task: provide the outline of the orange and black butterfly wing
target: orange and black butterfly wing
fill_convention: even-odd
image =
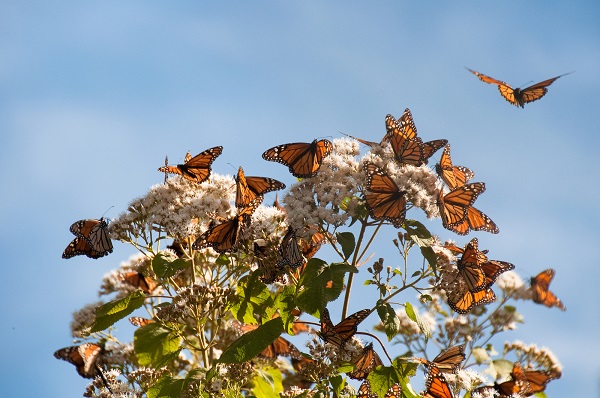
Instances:
[[[427,164],[430,157],[437,151],[448,143],[448,140],[444,139],[431,140],[433,141],[424,142],[422,145],[422,164]]]
[[[143,274],[135,271],[131,271],[133,272],[128,272],[122,275],[123,280],[129,284],[145,292],[145,293],[149,293],[153,291],[158,285],[156,281],[149,277],[144,276]]]
[[[445,378],[438,368],[434,367],[430,367],[429,373],[428,373],[426,381],[426,390],[421,397],[425,398],[453,398],[452,392]]]
[[[454,231],[455,227],[462,223],[467,219],[468,213],[468,208],[472,207],[473,204],[479,195],[485,191],[485,184],[478,182],[463,185],[454,189],[445,195],[440,191],[438,198],[438,204],[444,228]]]
[[[98,258],[113,252],[113,246],[107,229],[108,225],[107,221],[103,218],[99,219],[87,219],[78,221],[72,224],[69,231],[78,237],[86,240],[89,244],[93,252],[87,257]],[[84,253],[78,253],[81,254],[88,254]]]
[[[398,383],[394,383],[386,393],[384,397],[385,398],[402,398],[402,388],[400,384]]]
[[[97,259],[106,256],[109,252],[99,252],[93,249],[90,244],[87,240],[81,237],[76,237],[65,249],[61,257],[67,259],[79,255],[85,255],[90,258]]]
[[[353,360],[354,370],[351,372],[347,373],[350,378],[357,380],[364,380],[373,369],[378,366],[383,364],[383,363],[377,353],[374,351],[372,343],[368,343],[363,349],[361,353]]]
[[[543,271],[535,277],[531,278],[531,287],[533,294],[533,300],[535,303],[542,304],[548,307],[553,307],[555,306],[564,311],[566,308],[559,298],[554,293],[549,290],[549,286],[555,274],[554,269],[548,269]]]
[[[360,386],[357,394],[357,398],[378,398],[378,395],[372,392],[371,388],[370,383],[368,380],[364,380],[362,384]]]
[[[512,264],[507,262],[496,260],[489,260],[479,264],[484,273],[486,277],[486,283],[489,288],[496,280],[499,275],[507,271],[512,270],[516,267]]]
[[[474,293],[482,290],[488,287],[486,283],[486,276],[480,266],[480,261],[477,238],[473,238],[465,247],[461,259],[456,262],[460,277],[464,280],[469,291]]]
[[[525,103],[529,103],[537,100],[543,97],[548,91],[547,87],[551,85],[554,81],[567,74],[564,74],[559,76],[551,78],[535,84],[524,89],[518,91],[518,97],[517,94],[517,90],[515,90],[515,94],[522,108]]]
[[[358,324],[359,324],[371,313],[371,309],[364,309],[350,315],[334,327],[335,332],[343,338],[344,342],[352,338],[357,331]]]
[[[456,312],[462,314],[466,314],[473,308],[480,305],[489,304],[495,301],[496,297],[493,291],[489,288],[474,293],[466,289],[460,289],[457,291],[453,291],[447,292],[448,300],[448,305]]]
[[[507,101],[516,106],[521,106],[518,100],[515,96],[515,90],[511,86],[504,82],[470,69],[466,68],[468,70],[472,73],[476,75],[480,80],[486,83],[491,84],[497,85],[498,89],[499,89],[500,93]]]
[[[302,265],[305,261],[296,237],[294,229],[290,226],[279,247],[277,254],[276,267],[281,268],[285,267],[286,265],[293,269],[295,269]]]
[[[187,179],[198,183],[202,183],[209,178],[211,171],[211,165],[214,161],[222,152],[223,146],[218,146],[206,150],[190,159],[182,165],[177,166],[180,171],[182,176]]]
[[[405,219],[406,211],[406,200],[405,193],[401,191],[392,179],[381,169],[374,164],[368,163],[365,167],[367,176],[366,187],[370,192],[365,194],[367,207],[372,218],[378,220],[385,220],[390,222],[397,228],[401,227]]]
[[[301,178],[307,178],[315,176],[321,166],[323,159],[330,154],[333,147],[332,143],[327,140],[315,140],[311,143],[292,143],[280,145],[269,149],[262,154],[263,159],[270,161],[274,161],[288,166],[290,173],[296,177]]]
[[[155,322],[153,319],[151,319],[140,317],[130,317],[128,318],[131,324],[137,327],[142,327]]]
[[[429,366],[433,366],[437,368],[440,372],[451,373],[457,373],[459,369],[461,364],[464,360],[466,356],[465,353],[465,344],[460,345],[452,346],[442,352],[432,360]]]
[[[331,320],[329,312],[327,308],[324,308],[321,313],[320,324],[321,322],[321,328],[317,335],[324,341],[341,347],[344,343],[343,339],[336,333],[335,328]]]
[[[101,346],[93,343],[85,343],[78,346],[67,347],[56,351],[53,355],[58,359],[62,359],[76,366],[77,371],[83,378],[93,378],[99,373],[96,366],[99,358],[103,350]]]
[[[448,143],[444,148],[439,162],[435,168],[437,173],[450,189],[454,189],[462,185],[464,185],[474,177],[474,172],[466,167],[462,166],[454,166],[451,159],[450,152],[450,146]]]
[[[283,189],[287,186],[281,182],[271,178],[251,176],[247,177],[245,176],[242,168],[240,166],[236,180],[237,180],[236,199],[236,207],[241,208],[249,206],[255,201],[262,202],[262,198],[265,193],[271,192],[277,190]]]
[[[217,225],[211,225],[206,232],[196,239],[192,246],[193,250],[197,250],[208,247],[212,247],[216,251],[220,253],[231,251],[237,248],[239,237],[241,230],[247,226],[250,222],[252,214],[257,207],[251,206],[242,210],[235,216]]]

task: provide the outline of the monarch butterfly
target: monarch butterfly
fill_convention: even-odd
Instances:
[[[285,267],[286,265],[293,269],[297,268],[305,262],[305,258],[303,256],[299,245],[296,236],[294,229],[289,225],[288,230],[281,243],[277,252],[276,266],[279,268]]]
[[[457,232],[461,232],[463,230],[454,228],[465,221],[468,216],[468,210],[473,204],[479,195],[485,191],[485,184],[481,182],[476,182],[463,185],[452,190],[448,193],[444,195],[443,191],[440,190],[437,203],[439,208],[440,214],[444,228]]]
[[[93,378],[97,376],[100,370],[98,364],[99,361],[103,352],[103,348],[101,346],[94,343],[85,343],[80,345],[67,347],[58,350],[54,352],[55,358],[64,360],[76,366],[77,371],[79,375],[85,378]]]
[[[543,97],[548,91],[547,87],[551,85],[556,80],[561,77],[573,72],[571,72],[551,78],[527,87],[523,89],[517,88],[513,88],[505,82],[495,79],[473,70],[465,68],[475,75],[482,81],[489,84],[493,84],[497,85],[501,95],[510,103],[518,107],[524,108],[524,104],[535,101]]]
[[[542,304],[550,308],[555,306],[564,311],[566,310],[566,306],[561,301],[554,293],[549,290],[549,286],[555,274],[554,269],[548,269],[543,271],[536,276],[531,278],[530,285],[531,283],[531,289],[533,293],[533,300],[535,303]]]
[[[465,353],[465,344],[450,347],[442,352],[431,361],[421,358],[417,358],[418,361],[429,368],[433,367],[437,368],[440,372],[449,373],[457,373],[461,364],[464,360],[466,356]]]
[[[552,371],[524,370],[519,362],[515,362],[511,374],[512,379],[496,385],[493,387],[503,396],[511,396],[514,394],[518,394],[521,396],[529,396],[545,390],[546,385],[552,380],[558,378],[561,376],[560,372]]]
[[[447,144],[444,148],[438,164],[435,167],[437,173],[451,190],[466,184],[469,181],[474,178],[474,172],[468,168],[463,166],[454,166],[451,159],[450,152],[450,144]]]
[[[152,323],[155,323],[155,320],[141,317],[130,317],[128,318],[131,324],[138,327],[142,327]]]
[[[317,333],[324,341],[335,345],[342,348],[348,340],[352,338],[357,331],[357,327],[372,311],[368,309],[364,309],[350,315],[338,324],[334,326],[331,320],[328,309],[324,308],[321,315],[321,330]]]
[[[149,277],[144,276],[143,274],[135,271],[131,271],[133,272],[128,272],[122,275],[123,280],[134,287],[142,290],[143,292],[148,293],[152,292],[158,285],[156,281]]]
[[[62,257],[67,259],[77,255],[85,255],[91,258],[97,259],[107,255],[113,252],[113,246],[107,229],[108,225],[107,221],[103,218],[99,219],[91,219],[79,220],[71,225],[70,230],[76,237],[67,247],[64,251]]]
[[[316,230],[316,226],[311,227],[304,227],[309,230],[313,229],[314,230],[312,235],[310,241],[302,239],[300,244],[302,253],[306,260],[310,260],[327,240],[325,235],[317,231]]]
[[[263,196],[266,193],[281,189],[285,189],[286,185],[272,178],[251,176],[247,177],[244,174],[242,167],[239,168],[236,180],[237,181],[236,198],[235,203],[237,208],[249,207],[253,202],[257,201],[258,203],[262,202]]]
[[[250,224],[251,216],[257,205],[256,206],[252,206],[244,208],[235,216],[217,225],[210,226],[206,232],[196,239],[192,245],[193,250],[197,250],[208,247],[212,247],[216,251],[220,253],[231,251],[237,248],[239,237],[241,230]]]
[[[472,292],[467,289],[459,289],[456,291],[447,291],[448,301],[449,306],[456,312],[462,314],[468,313],[473,307],[485,304],[489,304],[495,301],[496,297],[495,293],[489,288],[476,292]]]
[[[366,163],[365,168],[367,177],[366,182],[366,186],[370,193],[366,193],[365,197],[368,209],[372,218],[378,220],[385,220],[391,222],[394,227],[400,228],[405,220],[406,210],[406,202],[405,192],[401,191],[393,180],[379,167],[371,163]]]
[[[262,154],[263,159],[270,161],[274,161],[288,166],[291,174],[299,178],[308,178],[316,175],[321,166],[323,159],[329,155],[333,147],[332,143],[327,140],[315,140],[311,143],[292,143],[280,145],[269,149]]]
[[[282,337],[279,337],[276,339],[259,354],[260,356],[271,359],[275,359],[279,356],[286,356],[290,357],[299,358],[302,356],[299,350],[289,341]],[[257,325],[243,324],[239,324],[239,327],[242,333],[247,333],[251,331],[255,330],[259,327]]]
[[[473,207],[469,207],[467,210],[467,216],[464,221],[450,228],[449,229],[460,235],[468,235],[469,230],[482,231],[491,232],[489,233],[495,234],[499,233],[499,229],[495,223],[491,218],[481,211]]]
[[[423,143],[423,141],[417,135],[417,130],[413,119],[409,109],[406,109],[401,119],[397,120],[391,115],[388,114],[385,119],[387,132],[386,137],[390,142],[397,161],[402,164],[409,164],[417,167],[428,163],[428,160],[435,152],[448,143],[446,139],[441,139]]]
[[[210,148],[191,158],[189,156],[189,152],[186,156],[184,164],[179,164],[175,166],[170,166],[166,165],[158,169],[159,172],[174,174],[178,174],[191,181],[202,183],[209,178],[211,171],[211,165],[218,156],[222,153],[223,148],[221,145],[216,147]]]
[[[357,394],[357,398],[378,398],[378,395],[372,392],[371,388],[370,383],[368,380],[364,380],[362,384],[360,386]]]
[[[351,378],[358,380],[362,380],[366,378],[371,371],[376,367],[384,364],[378,354],[374,351],[372,343],[370,343],[365,346],[360,354],[353,360],[354,370],[346,374]]]
[[[478,242],[477,238],[473,238],[465,247],[462,253],[461,259],[457,261],[458,275],[465,283],[468,290],[473,293],[489,287],[487,283],[486,276],[481,266],[482,261],[487,259],[483,253],[478,248]]]
[[[438,368],[434,367],[431,367],[426,380],[426,391],[422,393],[422,398],[453,398],[452,392],[445,378]]]

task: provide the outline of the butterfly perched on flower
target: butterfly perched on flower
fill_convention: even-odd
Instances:
[[[365,168],[367,177],[366,182],[366,187],[368,191],[365,196],[367,207],[372,218],[378,220],[385,220],[390,222],[397,228],[401,227],[405,219],[407,202],[405,192],[400,190],[395,182],[379,167],[371,163],[366,163]]]
[[[238,247],[240,232],[250,224],[251,217],[258,204],[255,203],[254,205],[241,209],[234,217],[227,219],[221,223],[210,226],[206,232],[196,239],[192,245],[193,250],[197,250],[208,247],[212,247],[216,251],[220,253],[228,252],[236,249]]]
[[[321,330],[317,333],[324,341],[335,345],[341,347],[354,336],[357,331],[357,327],[372,311],[368,309],[364,309],[350,315],[339,323],[334,326],[331,320],[328,309],[324,308],[321,314]]]
[[[346,374],[351,378],[358,380],[364,380],[373,369],[378,366],[384,364],[378,354],[374,351],[372,342],[364,347],[360,354],[355,357],[352,362],[354,367],[353,371]]]
[[[99,361],[103,352],[103,348],[99,345],[94,343],[83,343],[83,344],[76,346],[65,347],[54,352],[55,358],[67,361],[75,366],[79,375],[85,378],[94,378],[100,373],[99,365]]]
[[[327,140],[315,140],[311,143],[292,143],[280,145],[269,149],[262,154],[263,159],[270,161],[274,161],[288,166],[290,173],[296,177],[301,178],[307,178],[315,176],[320,168],[324,158],[328,156],[333,148],[333,144]]]
[[[422,398],[454,398],[453,394],[445,378],[438,368],[432,365],[429,369],[426,381],[426,390],[422,394]]]
[[[369,380],[364,380],[362,384],[361,384],[357,393],[357,398],[378,398],[377,394],[372,392],[371,386]],[[388,390],[384,396],[384,398],[402,398],[402,386],[398,383],[394,383]]]
[[[481,182],[476,182],[463,185],[456,188],[445,194],[440,189],[437,202],[439,208],[440,214],[444,228],[463,235],[467,233],[464,229],[463,223],[466,221],[473,204],[479,195],[485,191],[485,184]]]
[[[79,255],[83,255],[95,259],[105,256],[113,252],[113,246],[107,229],[108,225],[107,221],[103,218],[99,219],[88,219],[77,221],[71,225],[70,230],[76,237],[67,247],[64,251],[62,257],[66,259]]]
[[[146,293],[150,293],[159,285],[154,279],[145,276],[141,273],[136,271],[132,271],[122,274],[121,273],[121,278],[127,283],[132,286],[141,290]]]
[[[531,278],[530,282],[533,295],[533,300],[535,303],[542,304],[548,307],[557,307],[565,312],[566,307],[556,295],[549,290],[549,286],[555,274],[554,269],[548,269],[543,271],[536,276]]]
[[[451,190],[452,190],[464,185],[474,177],[474,173],[469,169],[463,166],[453,166],[450,155],[450,144],[445,146],[439,161],[435,168],[437,173]],[[500,231],[497,226],[491,219],[491,218],[476,208],[469,206],[464,220],[448,228],[460,235],[467,235],[470,229],[478,231],[482,230],[491,233],[496,234]]]
[[[281,243],[278,249],[277,254],[276,266],[279,268],[283,268],[288,265],[290,268],[295,269],[302,265],[305,261],[294,230],[291,226],[288,226],[288,230]]]
[[[428,159],[438,150],[447,144],[448,140],[442,139],[427,142],[423,142],[421,138],[417,136],[417,130],[413,118],[408,107],[401,118],[397,120],[391,115],[387,115],[385,120],[387,133],[385,138],[390,142],[396,160],[401,164],[409,164],[417,167],[428,163]]]
[[[285,189],[286,185],[272,178],[251,176],[245,177],[242,167],[239,167],[236,179],[236,197],[235,201],[236,207],[241,208],[251,206],[255,202],[261,203],[263,199],[263,194],[277,190]]]
[[[510,103],[518,107],[524,108],[524,104],[535,101],[543,97],[548,91],[547,87],[559,78],[568,74],[572,73],[572,72],[557,76],[543,81],[527,87],[523,89],[517,88],[513,88],[506,83],[473,70],[466,68],[469,71],[478,77],[482,81],[489,84],[493,84],[497,85],[501,95]]]
[[[279,356],[298,358],[302,357],[300,352],[293,344],[283,337],[278,337],[268,346],[262,351],[259,355],[265,358],[275,359]],[[259,325],[241,324],[235,322],[234,325],[240,329],[243,334],[257,329]],[[296,329],[297,332],[308,330],[301,327]]]
[[[211,165],[218,156],[222,154],[223,146],[217,146],[206,150],[195,156],[190,158],[186,154],[186,158],[183,164],[179,164],[175,166],[166,165],[158,169],[157,171],[172,174],[176,174],[180,175],[186,179],[197,183],[201,183],[205,181],[209,178],[211,171]]]
[[[447,373],[457,373],[466,356],[465,353],[465,344],[461,344],[450,347],[439,354],[431,361],[421,358],[415,358],[421,363],[429,368],[433,367],[437,368],[440,372]]]

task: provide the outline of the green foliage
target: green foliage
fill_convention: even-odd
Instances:
[[[190,267],[190,262],[180,259],[173,254],[169,252],[161,252],[156,255],[152,260],[151,266],[155,274],[160,278],[167,278],[171,277],[181,270],[185,269]]]
[[[283,385],[282,383],[283,377],[279,369],[271,367],[267,367],[258,371],[256,375],[252,380],[252,392],[255,397],[275,398],[279,398],[280,394],[283,390]]]
[[[159,368],[177,358],[181,348],[181,340],[180,331],[175,329],[170,329],[158,323],[152,323],[137,329],[134,334],[134,350],[139,364],[146,367]]]
[[[376,307],[377,312],[384,326],[386,335],[389,341],[391,341],[393,337],[397,335],[400,323],[393,308],[389,303],[379,300]]]
[[[337,241],[341,245],[343,254],[345,260],[349,260],[350,256],[354,251],[356,244],[354,235],[350,232],[342,232],[336,234]]]
[[[220,363],[241,363],[249,360],[255,357],[280,336],[283,331],[283,323],[281,318],[277,317],[261,325],[255,330],[249,332],[242,335],[225,350],[219,359]]]
[[[416,322],[419,328],[423,334],[425,338],[425,343],[427,343],[428,339],[431,337],[432,333],[431,329],[427,323],[423,321],[423,320],[415,310],[410,302],[405,302],[405,310],[407,315],[412,321]]]
[[[145,296],[141,290],[137,290],[129,294],[129,295],[125,298],[109,302],[101,306],[96,309],[96,317],[95,321],[91,327],[90,332],[97,332],[108,328],[118,321],[124,318],[143,305]]]
[[[267,308],[272,308],[274,303],[271,293],[266,285],[258,280],[258,276],[255,272],[252,276],[245,276],[238,282],[237,289],[237,300],[233,303],[231,309],[234,315],[240,322],[252,324],[257,323],[254,314],[266,315]]]

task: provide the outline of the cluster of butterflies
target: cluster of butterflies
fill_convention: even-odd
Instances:
[[[500,274],[515,268],[513,264],[498,260],[492,260],[487,257],[487,250],[479,251],[477,238],[474,238],[463,248],[448,244],[444,246],[461,257],[456,262],[458,272],[452,283],[452,288],[446,290],[448,304],[456,313],[466,314],[474,307],[495,302],[496,296],[491,288]],[[549,289],[549,285],[555,274],[554,270],[548,269],[531,278],[531,289],[534,302],[549,307],[557,307],[565,311],[566,308],[558,298]]]
[[[410,110],[406,109],[399,120],[388,114],[385,119],[386,134],[379,144],[352,137],[367,146],[384,145],[389,142],[397,163],[404,165],[421,166],[427,164],[429,159],[437,150],[444,147],[440,161],[434,169],[450,190],[446,195],[441,189],[437,201],[444,228],[465,236],[470,230],[485,231],[496,234],[499,230],[495,223],[485,214],[472,206],[478,196],[486,190],[483,182],[468,183],[474,176],[473,171],[463,166],[453,166],[450,154],[450,146],[447,140],[441,139],[425,142],[417,135],[417,130]],[[366,188],[365,199],[370,216],[376,220],[387,221],[397,228],[401,227],[405,220],[407,201],[406,195],[384,170],[372,163],[365,163],[364,168],[366,175]]]

